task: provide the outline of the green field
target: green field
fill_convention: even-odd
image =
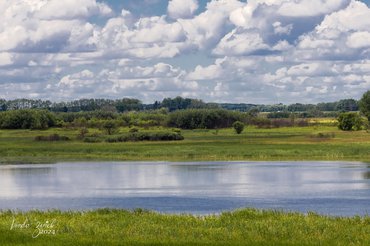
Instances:
[[[182,141],[158,142],[92,143],[87,143],[77,139],[78,129],[56,128],[42,131],[36,130],[0,130],[0,163],[52,163],[60,161],[164,161],[224,161],[247,160],[333,160],[370,161],[370,134],[365,131],[355,131],[343,132],[332,126],[312,126],[308,127],[276,128],[270,129],[258,129],[254,127],[247,127],[243,133],[237,136],[232,129],[208,130],[182,130],[182,134],[186,139]],[[34,140],[35,136],[43,135],[47,136],[54,133],[70,137],[72,141],[54,142],[38,142]],[[162,131],[167,129],[157,128],[145,129],[139,131]],[[89,129],[89,134],[100,133],[98,129]],[[129,128],[120,128],[121,133],[128,132]]]
[[[285,213],[274,211],[264,211],[248,209],[224,213],[220,215],[199,216],[185,215],[167,215],[138,210],[132,211],[103,209],[89,212],[62,212],[58,211],[44,212],[30,212],[24,213],[4,212],[0,213],[0,245],[115,245],[141,245],[145,244],[156,245],[166,245],[170,244],[185,245],[284,245],[370,245],[370,217],[336,218],[321,216],[314,214],[305,215],[296,213]],[[38,234],[37,223],[45,224],[47,220],[49,224],[47,232],[52,234]],[[17,224],[28,224],[27,228],[11,228],[13,221]]]

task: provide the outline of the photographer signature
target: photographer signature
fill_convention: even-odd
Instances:
[[[10,228],[10,230],[16,230],[33,229],[32,238],[36,238],[40,236],[41,235],[55,235],[57,230],[56,229],[56,219],[48,220],[44,222],[36,221],[35,223],[31,223],[29,219],[27,218],[23,221],[20,222],[13,218]]]

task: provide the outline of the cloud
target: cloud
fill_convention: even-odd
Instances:
[[[112,10],[106,4],[97,2],[94,0],[80,0],[77,2],[74,0],[65,0],[61,1],[57,0],[52,0],[48,1],[30,1],[33,2],[39,2],[38,6],[37,11],[34,12],[34,16],[39,19],[48,20],[52,20],[59,19],[66,20],[86,18],[92,15],[103,15],[108,16],[112,14]]]
[[[88,0],[75,1],[39,0],[2,0],[0,4],[0,89],[5,98],[24,97],[41,97],[54,100],[93,97],[136,97],[146,102],[152,102],[166,97],[179,95],[201,98],[207,101],[226,101],[260,103],[299,102],[312,102],[336,100],[346,97],[358,98],[370,86],[370,9],[365,3],[353,0],[250,0],[246,1],[230,0],[210,0],[201,12],[197,1],[169,1],[168,5],[156,0],[148,0],[153,8],[162,6],[162,16],[150,16],[133,13],[125,9],[111,8],[102,1]]]
[[[13,56],[12,54],[3,52],[4,53],[0,53],[0,66],[5,66],[13,64]]]
[[[304,59],[319,59],[323,60],[330,59],[338,59],[355,60],[367,58],[369,56],[368,45],[366,44],[366,40],[369,36],[370,26],[370,10],[364,3],[357,1],[352,1],[349,6],[339,11],[327,15],[321,23],[311,32],[304,34],[300,37],[296,54],[297,58]]]
[[[102,30],[98,33],[98,48],[107,52],[111,52],[118,54],[122,57],[147,58],[160,58],[173,57],[179,54],[182,49],[186,46],[185,42],[186,36],[182,26],[178,23],[167,23],[164,16],[160,17],[150,17],[140,18],[137,22],[133,23],[130,17],[125,12],[125,15],[117,18],[110,19]]]
[[[271,48],[266,44],[265,44],[262,38],[259,33],[249,31],[244,33],[243,30],[239,31],[241,29],[235,29],[224,37],[217,46],[214,50],[214,54],[223,56],[228,55],[246,55],[258,52],[259,51],[269,50]]]
[[[348,36],[346,44],[348,47],[356,49],[361,48],[365,48],[370,47],[370,41],[369,43],[370,37],[370,32],[357,32],[353,33],[349,36]]]
[[[102,3],[98,3],[94,0],[82,0],[77,2],[69,0],[63,1],[51,0],[47,1],[31,0],[26,1],[16,0],[12,1],[8,0],[4,0],[0,6],[0,12],[3,13],[0,18],[0,51],[25,52],[23,53],[38,52],[44,52],[48,53],[55,52],[64,52],[67,50],[79,50],[91,49],[94,45],[90,39],[94,31],[94,26],[87,22],[87,18],[94,15],[109,15],[112,11],[108,6]]]
[[[89,97],[94,94],[105,97],[113,98],[126,96],[131,97],[145,98],[147,101],[154,95],[158,95],[155,99],[159,100],[168,93],[175,95],[180,91],[183,93],[189,93],[196,92],[199,88],[198,82],[183,79],[184,71],[180,69],[164,63],[159,63],[152,66],[136,66],[128,65],[119,61],[118,64],[112,64],[111,68],[104,69],[95,72],[87,69],[71,74],[66,75],[62,77],[56,86],[50,89],[58,92],[58,97],[62,98],[66,94],[73,94],[78,95],[78,98],[84,98]]]
[[[197,0],[185,0],[187,1],[179,0],[170,0],[168,6],[168,14],[171,18],[175,19],[182,18],[188,18],[192,17],[195,12],[198,8],[199,7],[198,2]]]

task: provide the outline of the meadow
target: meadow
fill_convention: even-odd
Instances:
[[[219,215],[196,216],[192,215],[171,215],[145,211],[138,209],[133,211],[101,209],[96,211],[74,212],[50,211],[46,212],[33,211],[25,213],[6,211],[0,212],[0,245],[7,245],[141,245],[242,245],[370,245],[370,217],[339,218],[320,216],[313,213],[304,214],[246,209],[223,213]],[[25,227],[21,228],[20,224],[24,223]]]
[[[0,163],[52,163],[64,161],[185,161],[226,161],[249,160],[331,160],[370,161],[370,134],[365,131],[340,131],[337,127],[324,124],[318,124],[307,127],[288,127],[265,129],[260,129],[253,126],[248,126],[241,135],[237,135],[232,128],[213,130],[202,129],[194,130],[180,130],[185,139],[181,141],[150,141],[109,143],[105,142],[87,143],[78,138],[79,129],[69,128],[51,128],[47,130],[0,130]],[[69,137],[71,141],[57,141],[53,142],[35,141],[35,136],[46,136],[56,134]],[[139,129],[140,132],[158,132],[172,130],[167,128],[152,127]],[[102,132],[97,129],[89,129],[89,135],[98,135]],[[129,127],[120,129],[118,134],[129,132]]]

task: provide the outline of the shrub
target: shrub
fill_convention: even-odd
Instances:
[[[106,142],[112,143],[119,142],[140,141],[175,141],[182,140],[185,138],[180,134],[172,132],[158,132],[156,133],[131,133],[115,137],[111,137],[106,139]]]
[[[370,122],[370,90],[363,94],[363,95],[360,101],[359,102],[359,106],[361,111],[368,119]]]
[[[139,129],[134,127],[132,128],[130,128],[129,132],[132,133],[140,132],[139,131]]]
[[[241,121],[238,121],[234,122],[232,126],[233,126],[234,129],[237,134],[241,134],[243,132],[244,128],[244,123],[240,122]]]
[[[51,134],[53,135],[45,136],[37,136],[35,137],[35,141],[66,141],[70,140],[70,138],[66,136],[61,136],[57,134]]]
[[[357,130],[361,130],[363,123],[363,122],[360,115],[356,113],[341,113],[338,118],[338,128],[344,131],[350,131],[353,129]]]
[[[118,127],[116,123],[112,120],[108,120],[110,121],[106,121],[102,126],[102,127],[108,135],[112,135],[114,133],[118,132]]]

